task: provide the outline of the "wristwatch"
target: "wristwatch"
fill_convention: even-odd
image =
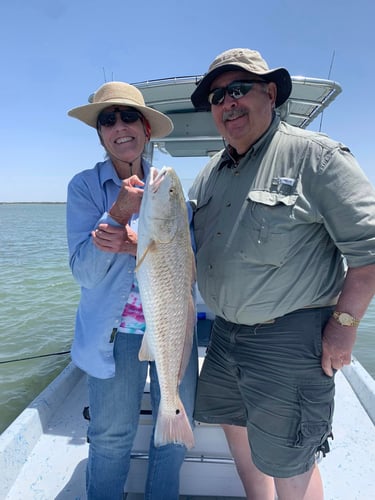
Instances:
[[[340,325],[345,326],[358,326],[360,322],[361,321],[357,319],[350,314],[345,312],[334,311],[333,313],[333,317]]]

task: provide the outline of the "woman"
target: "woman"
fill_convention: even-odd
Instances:
[[[138,213],[143,192],[142,187],[151,167],[143,157],[144,149],[151,137],[164,137],[174,129],[171,120],[161,113],[146,106],[141,92],[134,86],[121,82],[109,82],[100,87],[94,95],[91,103],[70,110],[68,114],[96,129],[107,156],[105,161],[97,163],[94,168],[77,174],[69,183],[67,206],[67,229],[71,271],[81,287],[81,297],[77,313],[75,335],[72,347],[72,361],[88,374],[90,421],[88,432],[89,454],[86,475],[86,487],[89,500],[121,500],[130,465],[130,455],[138,424],[141,401],[149,364],[137,360],[145,325],[135,272]],[[179,493],[179,473],[186,451],[185,446],[172,444],[156,448],[151,435],[145,498],[156,500],[177,500]],[[195,346],[187,371],[180,387],[180,394],[188,415],[192,419],[197,373],[197,355]],[[150,392],[152,408],[155,423],[160,396],[155,364],[150,362]]]

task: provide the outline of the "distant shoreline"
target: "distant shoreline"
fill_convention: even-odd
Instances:
[[[66,202],[44,202],[40,201],[34,202],[21,201],[13,202],[4,202],[0,201],[0,205],[6,205],[25,204],[66,204]]]

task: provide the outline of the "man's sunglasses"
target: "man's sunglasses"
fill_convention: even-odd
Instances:
[[[249,92],[253,89],[255,83],[268,83],[262,80],[248,80],[244,81],[234,81],[225,87],[221,87],[211,90],[208,95],[208,100],[210,104],[215,105],[219,105],[223,103],[225,98],[226,93],[232,98],[236,99],[240,99]]]
[[[138,119],[142,119],[143,115],[135,110],[122,110],[118,108],[112,111],[104,111],[99,114],[98,119],[98,124],[105,127],[111,127],[115,125],[117,119],[115,114],[119,112],[122,122],[126,124],[135,123]]]

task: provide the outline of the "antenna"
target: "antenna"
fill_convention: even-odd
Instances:
[[[103,66],[102,71],[103,69],[104,82],[107,83],[107,80],[105,68]],[[111,77],[111,81],[114,81],[114,74],[112,70]]]
[[[333,50],[332,59],[331,57],[331,62],[328,75],[328,79],[330,79],[332,69],[335,56],[335,50]]]
[[[328,79],[330,79],[332,69],[335,56],[335,50],[333,50],[330,66],[328,74]],[[319,132],[321,132],[323,119],[324,109],[321,114],[320,124],[319,128]]]

